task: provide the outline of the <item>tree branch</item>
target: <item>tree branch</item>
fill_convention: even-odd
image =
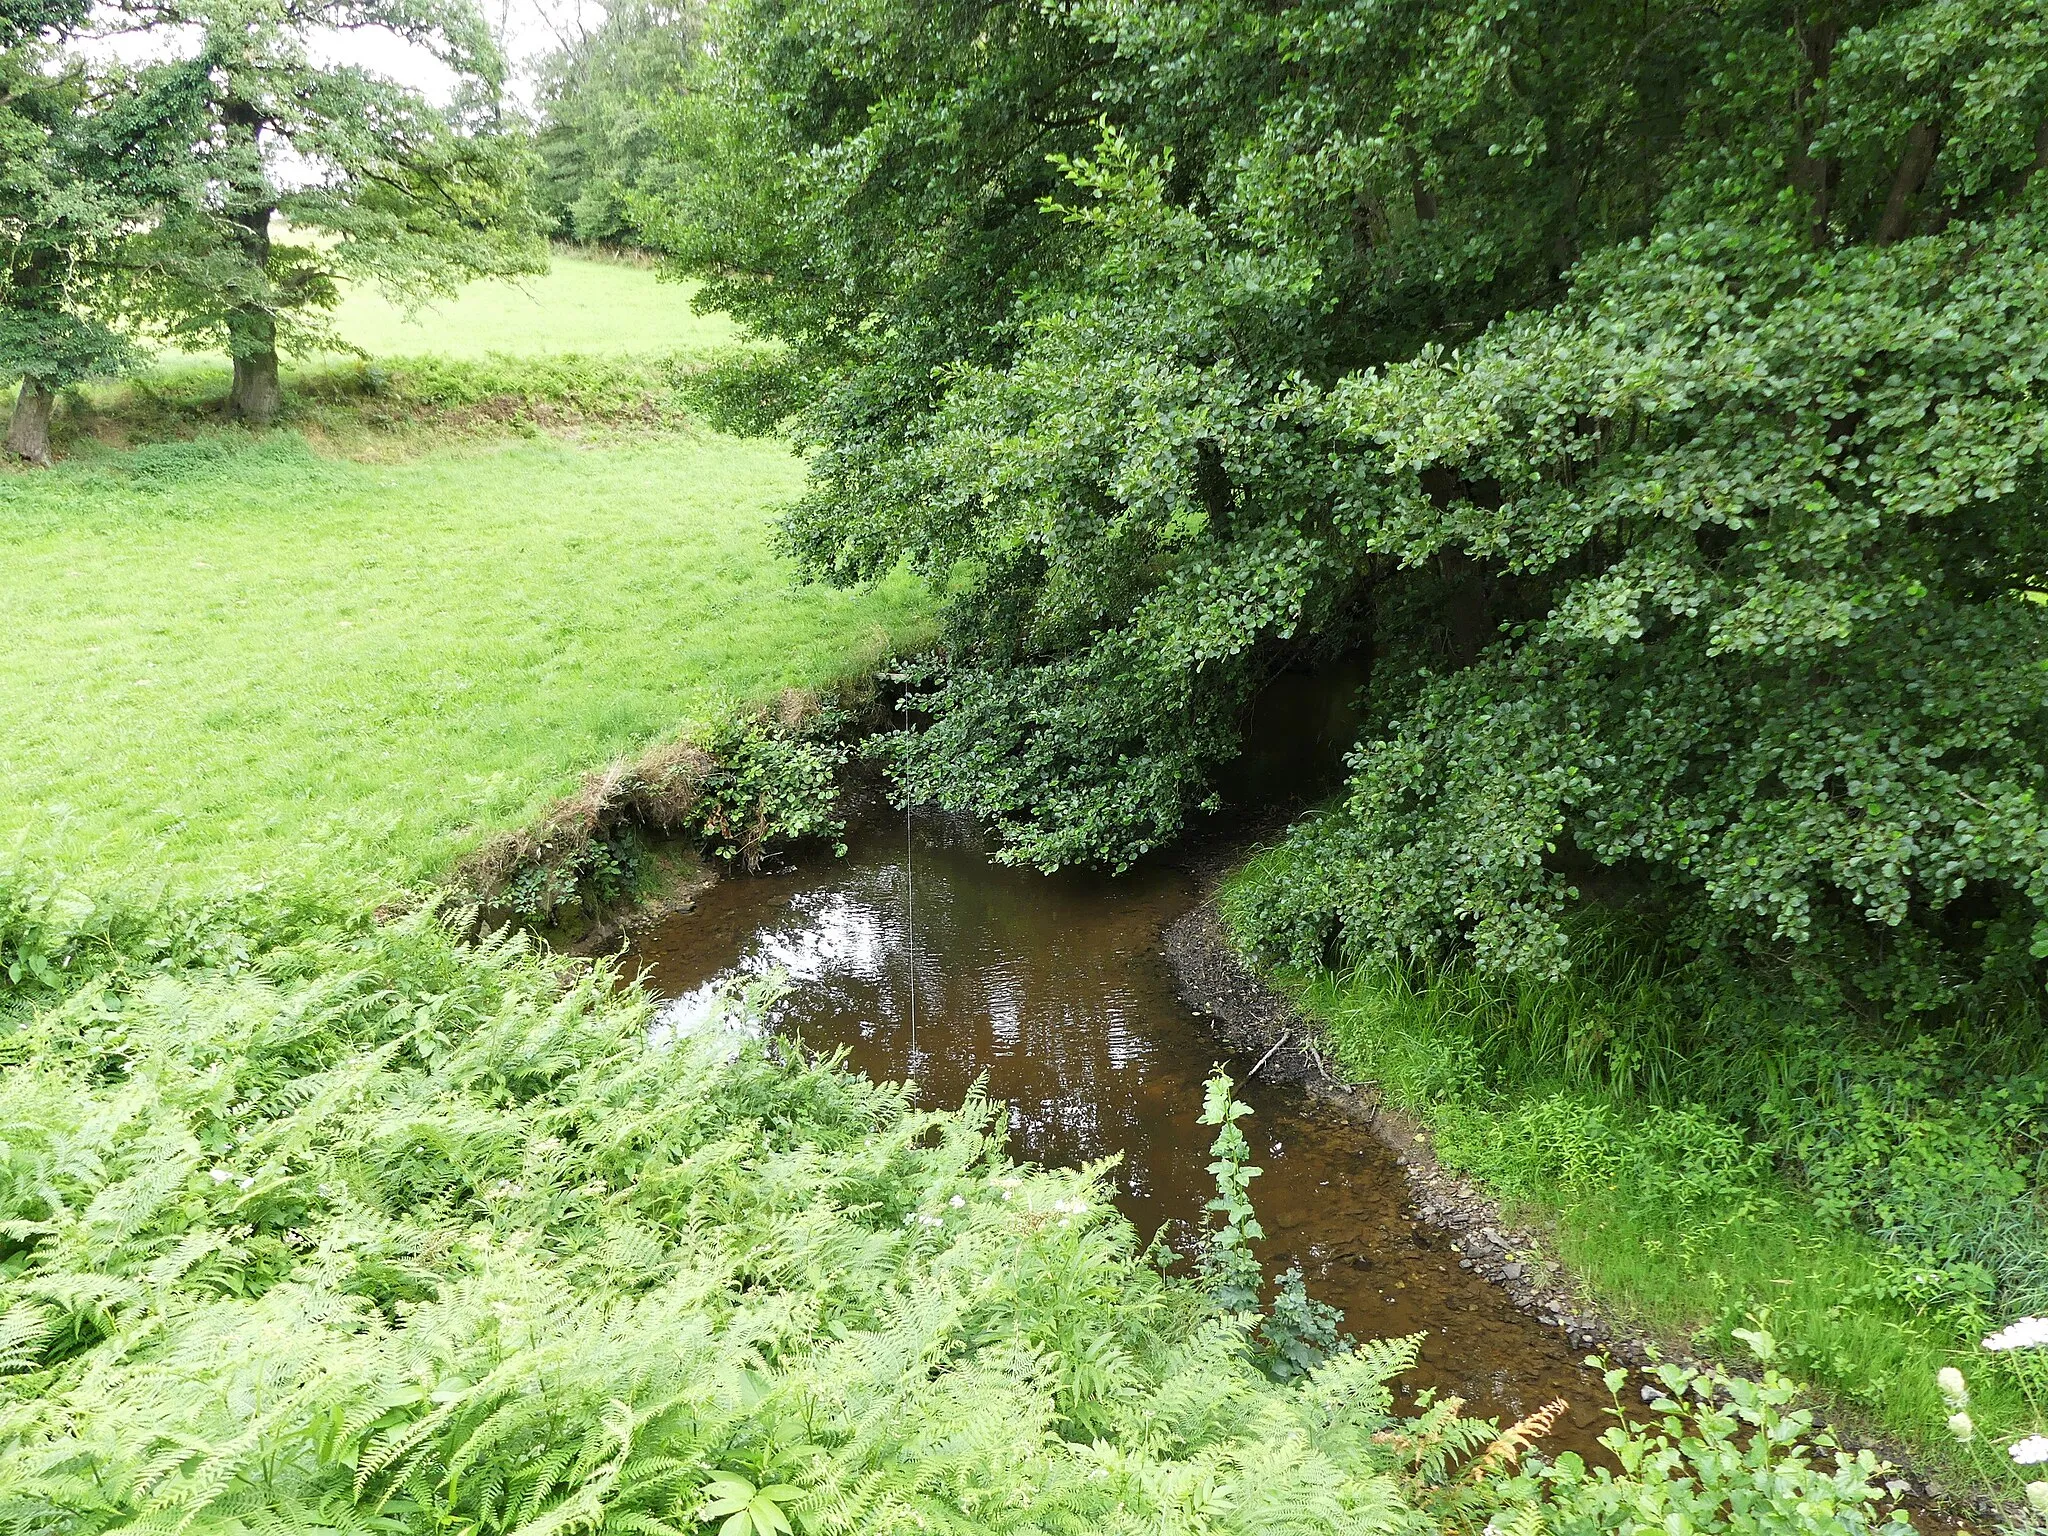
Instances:
[[[1938,124],[1919,123],[1908,129],[1903,156],[1894,177],[1877,231],[1876,244],[1887,247],[1908,233],[1913,199],[1927,180],[1939,151],[1942,135]]]

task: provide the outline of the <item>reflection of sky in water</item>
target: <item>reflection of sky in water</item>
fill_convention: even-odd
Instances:
[[[1122,1154],[1105,1180],[1144,1240],[1161,1227],[1184,1254],[1214,1187],[1207,1170],[1212,1132],[1196,1123],[1204,1077],[1226,1049],[1180,1004],[1158,952],[1160,927],[1192,898],[1184,881],[1154,872],[1110,884],[992,867],[971,841],[953,841],[944,823],[919,821],[915,842],[916,1034],[912,1039],[902,833],[868,842],[850,858],[755,880],[728,881],[703,896],[700,909],[634,945],[673,997],[657,1014],[658,1037],[741,1029],[733,994],[753,987],[773,998],[754,1018],[821,1049],[846,1048],[856,1069],[878,1079],[916,1078],[922,1103],[957,1106],[978,1080],[1008,1108],[1011,1154],[1041,1164],[1074,1165]],[[1315,1292],[1352,1312],[1350,1326],[1364,1337],[1430,1330],[1425,1375],[1429,1383],[1516,1414],[1560,1392],[1598,1409],[1563,1349],[1532,1348],[1528,1329],[1484,1283],[1455,1269],[1455,1256],[1416,1245],[1399,1210],[1406,1184],[1386,1153],[1363,1154],[1356,1130],[1303,1115],[1297,1095],[1245,1086],[1259,1117],[1249,1128],[1264,1172],[1252,1188],[1274,1264],[1301,1261]],[[1593,1450],[1590,1430],[1574,1448]]]
[[[656,1038],[671,1038],[731,1023],[720,1016],[732,1014],[743,983],[749,980],[786,979],[787,989],[772,987],[763,1022],[778,1027],[790,1022],[790,1014],[803,1011],[798,989],[819,984],[835,974],[874,978],[882,972],[888,955],[900,948],[897,935],[881,921],[873,907],[845,891],[819,891],[802,894],[792,903],[791,922],[758,930],[737,964],[661,1005],[655,1019]]]
[[[880,1076],[916,1077],[937,1102],[954,1102],[984,1073],[992,1096],[1006,1102],[1015,1151],[1031,1159],[1072,1162],[1123,1152],[1143,1158],[1147,1141],[1134,1091],[1141,1079],[1158,1074],[1161,1052],[1143,1025],[1161,1000],[1133,995],[1129,952],[1089,921],[1096,912],[1066,910],[1051,885],[1020,885],[1007,902],[955,884],[953,860],[939,859],[918,867],[916,894],[916,1036],[913,1044],[902,867],[892,863],[845,869],[839,881],[792,892],[782,910],[746,935],[737,962],[662,1005],[655,1029],[668,1037],[730,1026],[734,989],[750,980],[787,979],[773,993],[762,1022],[820,1045],[855,1042],[859,1066]],[[1143,1200],[1158,1183],[1144,1166],[1128,1163],[1111,1177],[1127,1193]],[[988,867],[976,860],[971,870],[985,884]]]

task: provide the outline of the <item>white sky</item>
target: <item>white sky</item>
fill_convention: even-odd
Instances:
[[[509,94],[520,107],[531,107],[533,99],[533,64],[543,55],[602,20],[603,0],[479,0],[505,51],[511,70]],[[312,37],[314,57],[329,62],[358,65],[420,90],[439,105],[449,101],[454,83],[452,74],[426,51],[390,34],[373,31],[323,32]],[[176,52],[179,39],[159,32],[116,36],[98,40],[89,50],[135,63]]]

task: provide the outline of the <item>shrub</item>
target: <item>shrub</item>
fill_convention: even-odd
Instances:
[[[829,738],[844,723],[842,714],[801,690],[786,690],[772,705],[730,709],[698,739],[660,744],[595,774],[532,827],[495,838],[466,860],[457,878],[467,894],[528,920],[547,923],[604,910],[632,893],[646,865],[650,838],[682,838],[722,861],[756,871],[770,851],[793,844],[827,840],[844,852],[838,771],[848,750]]]

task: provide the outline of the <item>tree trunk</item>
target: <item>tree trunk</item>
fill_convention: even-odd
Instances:
[[[1941,134],[1938,126],[1923,123],[1915,125],[1908,131],[1904,153],[1892,183],[1876,236],[1876,244],[1886,246],[1904,238],[1911,226],[1912,200],[1927,181],[1940,148]]]
[[[282,405],[279,362],[274,343],[274,324],[268,315],[263,315],[261,328],[271,338],[269,346],[257,342],[248,353],[238,352],[233,359],[233,379],[227,406],[229,416],[253,425],[264,426],[274,421]]]
[[[1832,195],[1841,168],[1833,156],[1811,156],[1811,142],[1822,123],[1809,118],[1808,112],[1827,81],[1839,28],[1833,17],[1821,16],[1808,28],[1799,30],[1799,42],[1808,64],[1808,78],[1795,89],[1792,103],[1795,139],[1790,166],[1792,184],[1808,194],[1812,209],[1812,243],[1816,249],[1825,249],[1829,242]]]
[[[232,309],[227,316],[228,351],[233,361],[233,381],[225,410],[231,418],[262,427],[275,420],[282,404],[277,347],[276,309],[258,299]],[[271,224],[276,212],[271,202],[257,200],[229,214],[239,252],[255,282],[254,294],[263,297],[270,295]],[[255,145],[267,121],[261,110],[249,102],[229,102],[228,118]]]
[[[47,468],[52,462],[49,430],[56,397],[55,391],[26,377],[21,385],[5,438],[6,453]]]

